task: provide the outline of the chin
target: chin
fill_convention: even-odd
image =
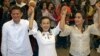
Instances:
[[[77,25],[81,25],[78,23],[74,24]]]

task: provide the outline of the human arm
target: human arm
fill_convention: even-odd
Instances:
[[[63,31],[64,30],[65,22],[65,18],[67,13],[66,6],[63,6],[61,10],[61,19],[58,24],[56,28],[53,29],[53,33],[56,35],[60,32],[58,31]]]
[[[3,56],[7,56],[7,35],[8,37],[7,32],[7,27],[4,25],[2,28],[2,35],[1,48],[1,52]]]

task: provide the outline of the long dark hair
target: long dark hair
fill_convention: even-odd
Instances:
[[[84,12],[80,10],[78,11],[77,11],[75,15],[78,13],[80,13],[82,17],[83,21],[84,19],[83,25],[84,31],[85,29],[86,24],[87,25],[86,21],[86,17]]]
[[[41,16],[40,23],[38,26],[38,30],[42,32],[43,32],[43,30],[41,26],[40,25],[44,19],[48,19],[50,22],[50,27],[48,31],[49,32],[50,32],[51,26],[51,19],[49,17],[45,16],[43,16],[42,18]]]

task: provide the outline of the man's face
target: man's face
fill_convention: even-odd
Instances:
[[[4,0],[3,4],[8,7],[10,6],[10,0]]]
[[[15,23],[19,23],[20,20],[22,16],[22,12],[20,10],[16,9],[15,9],[11,11],[11,16],[13,20]]]

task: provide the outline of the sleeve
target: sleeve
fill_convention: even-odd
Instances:
[[[37,32],[38,28],[36,21],[34,20],[33,26],[31,31],[29,28],[29,35],[33,35],[33,31],[36,32]]]
[[[89,29],[90,34],[96,35],[100,36],[100,28],[99,30],[96,24],[94,24],[88,27]]]
[[[98,14],[96,12],[93,17],[93,22],[96,23],[97,23],[98,18]]]
[[[51,31],[56,37],[57,33],[58,35],[61,30],[59,26],[59,22],[58,25],[53,29]]]
[[[59,36],[66,36],[70,35],[71,31],[71,27],[67,25],[65,26],[65,30],[60,32]]]
[[[34,28],[31,30],[29,30],[29,35],[34,35],[32,36],[37,37],[38,33],[38,30]]]
[[[38,29],[38,26],[36,21],[34,19],[33,28]]]
[[[3,56],[7,56],[7,37],[8,33],[7,35],[7,29],[5,28],[8,28],[4,25],[2,29],[2,37],[1,48],[1,52]]]

